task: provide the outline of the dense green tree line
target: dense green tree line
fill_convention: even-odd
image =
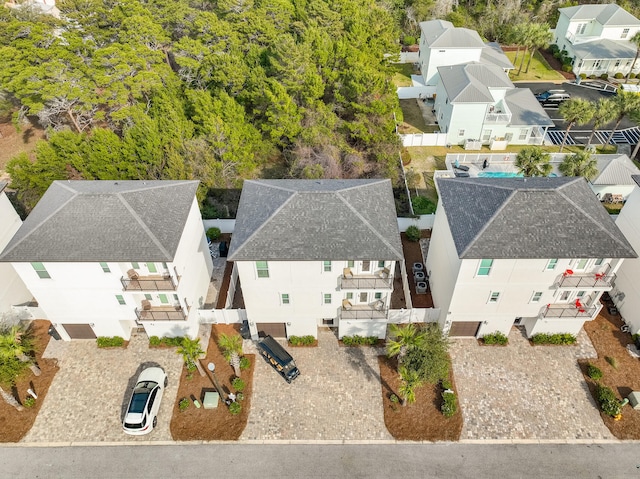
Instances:
[[[397,6],[374,0],[223,0],[213,1],[179,0],[63,0],[57,4],[62,12],[62,21],[25,10],[0,9],[0,90],[13,100],[21,115],[27,115],[49,129],[48,140],[37,145],[35,162],[23,155],[11,161],[7,168],[25,203],[32,206],[53,179],[80,178],[94,179],[197,178],[203,182],[202,196],[208,188],[236,186],[244,179],[275,171],[280,175],[306,178],[331,177],[395,176],[399,150],[392,113],[398,104],[384,55],[398,50]]]

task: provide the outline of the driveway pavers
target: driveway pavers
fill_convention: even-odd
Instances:
[[[509,344],[505,347],[479,345],[475,339],[452,339],[451,350],[456,384],[463,413],[464,422],[461,439],[609,439],[614,438],[603,423],[577,363],[577,359],[598,357],[585,331],[578,333],[578,346],[532,346],[519,330],[514,328],[509,335]]]
[[[164,349],[148,349],[148,339],[145,334],[135,333],[126,349],[98,349],[95,340],[76,340],[66,343],[54,352],[58,357],[60,368],[51,385],[34,425],[22,442],[99,442],[122,441],[164,441],[172,439],[169,431],[172,409],[175,403],[182,364],[182,360],[174,348]],[[122,430],[122,419],[135,382],[143,366],[159,365],[168,374],[169,384],[164,393],[158,419],[158,427],[146,436],[128,436]]]
[[[247,440],[392,440],[384,424],[381,388],[377,356],[384,353],[381,349],[369,347],[340,347],[335,333],[327,330],[320,330],[318,336],[318,347],[305,347],[292,348],[282,343],[294,358],[302,374],[289,385],[258,355],[256,359],[251,410],[247,426],[240,439]],[[258,353],[253,345],[251,350],[245,347],[245,352]]]

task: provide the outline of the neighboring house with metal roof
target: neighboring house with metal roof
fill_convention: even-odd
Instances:
[[[616,273],[626,258],[637,258],[636,252],[601,205],[583,178],[558,177],[550,178],[436,178],[439,200],[426,261],[434,306],[442,311],[439,320],[443,330],[451,336],[481,336],[498,331],[508,334],[513,325],[523,326],[528,337],[538,333],[578,333],[584,322],[594,319],[602,307],[599,299],[602,293],[613,288]]]
[[[391,183],[388,179],[366,180],[249,180],[244,182],[228,256],[240,280],[250,331],[254,338],[268,334],[277,337],[316,335],[319,326],[338,327],[339,336],[353,335],[385,337],[395,276],[404,273],[403,255]]]
[[[615,3],[605,4],[581,5],[559,9],[559,18],[554,33],[554,42],[561,50],[565,50],[568,56],[573,59],[573,72],[577,74],[596,75],[622,73],[626,75],[631,68],[638,48],[630,40],[640,29],[640,21]],[[635,64],[634,73],[640,72],[640,64]]]
[[[631,329],[631,334],[640,333],[640,258],[626,260],[618,270],[615,285],[610,295],[620,313]],[[640,252],[640,175],[634,175],[633,180],[636,185],[616,219],[616,225],[636,250]]]
[[[196,197],[197,181],[54,181],[0,255],[0,262],[13,266],[43,311],[64,339],[121,336],[128,339],[133,328],[143,327],[150,336],[196,336],[199,324],[198,308],[203,305],[212,271],[212,264]]]
[[[503,149],[509,144],[542,144],[548,127],[555,125],[529,89],[515,87],[501,67],[475,62],[464,64],[438,67],[439,77],[434,105],[435,113],[441,132],[447,133],[447,144],[464,144],[468,141],[478,141],[489,146],[493,149]]]
[[[14,269],[12,265],[0,263],[0,321],[6,318],[9,319],[15,312],[12,307],[18,304],[30,302],[31,297],[30,293]],[[22,222],[6,194],[5,190],[7,183],[0,180],[0,224],[2,227],[0,230],[0,251],[2,251],[22,224]]]
[[[593,155],[597,162],[598,174],[590,183],[592,189],[601,201],[607,194],[618,195],[622,195],[623,200],[626,200],[635,188],[636,184],[633,178],[634,175],[640,175],[640,170],[626,154],[620,155]]]
[[[444,20],[432,20],[420,23],[421,34],[419,46],[419,61],[422,75],[426,85],[436,86],[438,79],[438,67],[442,66],[462,64],[472,62],[479,62],[500,67],[506,72],[515,67],[508,59],[497,43],[484,43],[475,30],[453,26],[451,22]]]

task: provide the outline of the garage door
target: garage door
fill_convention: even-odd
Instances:
[[[270,335],[275,338],[286,338],[286,327],[285,323],[256,323],[258,331],[259,337],[264,337]]]
[[[64,324],[62,325],[71,339],[95,339],[96,336],[93,330],[89,324]]]
[[[481,322],[462,322],[454,321],[451,326],[449,336],[462,337],[475,337],[479,329]]]

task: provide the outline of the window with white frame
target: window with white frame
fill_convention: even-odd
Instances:
[[[585,296],[586,292],[587,291],[578,291],[576,294],[576,298],[582,299]]]
[[[326,293],[324,294],[323,295],[323,304],[331,304],[332,302],[332,294],[330,293]]]
[[[482,141],[485,142],[489,141],[491,137],[492,133],[492,130],[490,129],[484,129],[482,135]]]
[[[110,269],[107,263],[105,262],[101,262],[99,263],[104,273],[110,273]]]
[[[554,270],[556,267],[558,263],[558,259],[557,258],[555,259],[549,259],[546,268],[548,270]]]
[[[575,267],[576,270],[583,270],[585,269],[588,262],[588,259],[579,259]]]
[[[269,278],[269,273],[268,262],[266,261],[256,261],[256,265],[257,277],[260,278]]]
[[[624,28],[623,30],[620,38],[623,39],[627,38],[628,35],[630,30],[629,28]]]
[[[346,299],[348,300],[352,300],[353,298],[353,292],[347,292],[346,295]]]
[[[378,268],[384,268],[385,266],[385,261],[378,261]]]
[[[491,292],[488,302],[491,303],[497,303],[499,299],[500,295],[500,292]]]
[[[117,302],[118,300],[119,305],[126,305],[126,302],[123,296],[121,295],[115,295],[116,297]]]
[[[381,300],[382,298],[382,293],[380,292],[376,292],[374,296],[375,298],[375,300]]]
[[[42,262],[32,262],[31,264],[33,268],[39,277],[39,278],[44,279],[50,279],[51,277],[44,266]]]
[[[332,268],[332,262],[330,261],[323,261],[323,271],[326,272],[331,272]]]
[[[478,269],[477,274],[479,276],[488,276],[493,264],[493,259],[481,259]]]
[[[288,293],[282,293],[281,296],[281,304],[284,305],[289,305],[290,303],[290,297]]]
[[[543,292],[534,292],[531,298],[530,302],[533,303],[540,302]]]
[[[347,261],[347,267],[350,268],[354,268],[355,264],[355,261],[351,260],[349,261]]]
[[[527,128],[521,128],[519,132],[519,140],[524,140],[527,138],[529,131],[529,129]]]
[[[463,129],[459,129],[459,131],[458,136],[462,136],[460,137],[464,136],[465,132],[465,130]]]
[[[597,258],[594,263],[595,266],[599,266],[603,264],[604,260],[604,258]]]

